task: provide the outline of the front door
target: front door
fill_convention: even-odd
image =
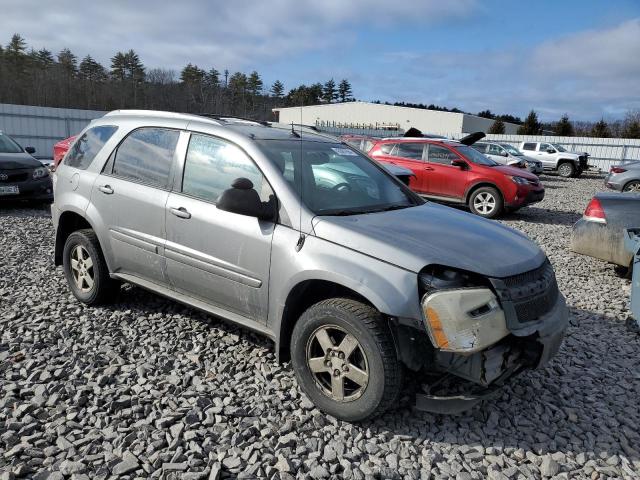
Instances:
[[[206,135],[192,133],[182,169],[181,182],[176,182],[175,191],[169,195],[165,210],[167,240],[165,250],[168,277],[173,287],[178,291],[259,322],[266,323],[268,304],[268,293],[271,243],[275,226],[273,222],[216,209],[216,202],[223,191],[229,188],[235,179],[242,177],[249,178],[262,200],[266,202],[273,193],[265,178],[250,157],[234,144],[225,140]]]
[[[458,201],[464,198],[465,189],[468,175],[468,170],[462,168],[451,164],[452,160],[463,160],[457,154],[448,148],[440,145],[429,144],[427,154],[427,164],[430,169],[425,176],[427,195]]]
[[[160,284],[167,284],[164,259],[162,252],[165,240],[165,209],[174,161],[175,148],[180,134],[177,130],[146,127],[132,131],[111,155],[102,172],[95,181],[92,193],[92,205],[101,216],[108,238],[113,260],[112,271],[119,273],[130,274]]]
[[[543,167],[548,168],[556,168],[556,151],[551,144],[547,143],[539,143],[535,158],[543,163]],[[548,152],[553,151],[552,154]]]

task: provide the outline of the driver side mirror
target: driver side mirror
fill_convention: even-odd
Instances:
[[[451,165],[457,167],[458,167],[461,169],[466,169],[468,166],[466,162],[460,159],[455,159],[451,161]]]
[[[501,154],[501,156],[506,157],[510,156],[509,155],[508,152],[504,151],[502,151]]]
[[[34,154],[36,151],[35,147],[29,146],[24,148],[25,152],[29,154]]]
[[[261,220],[275,221],[277,210],[277,202],[274,195],[271,195],[267,202],[261,201],[259,196],[250,180],[241,176],[233,181],[230,188],[224,191],[221,195],[216,205],[219,210],[257,218]]]

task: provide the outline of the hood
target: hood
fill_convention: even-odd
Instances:
[[[41,167],[44,165],[27,153],[22,153],[0,153],[0,170],[10,170]]]
[[[492,277],[506,277],[535,269],[543,263],[545,255],[540,248],[523,234],[496,222],[448,207],[428,202],[423,205],[399,210],[350,216],[323,216],[314,218],[314,232],[318,237],[365,254],[416,273],[429,264],[437,264],[465,270]]]
[[[519,176],[533,181],[537,181],[539,180],[537,176],[529,172],[525,169],[518,168],[509,166],[499,166],[495,167],[488,167],[497,170],[507,175],[514,176]]]

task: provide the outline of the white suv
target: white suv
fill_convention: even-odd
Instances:
[[[588,154],[569,152],[558,144],[543,142],[521,142],[519,149],[523,154],[534,159],[541,161],[544,169],[548,171],[557,171],[559,175],[566,178],[573,177],[579,177],[588,167],[587,160]]]

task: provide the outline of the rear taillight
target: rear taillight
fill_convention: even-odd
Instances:
[[[606,216],[603,208],[600,202],[597,198],[593,198],[587,206],[583,216],[586,220],[591,221],[602,223],[606,223]]]
[[[611,167],[610,172],[611,173],[617,174],[626,172],[627,170],[623,168],[619,167]]]

